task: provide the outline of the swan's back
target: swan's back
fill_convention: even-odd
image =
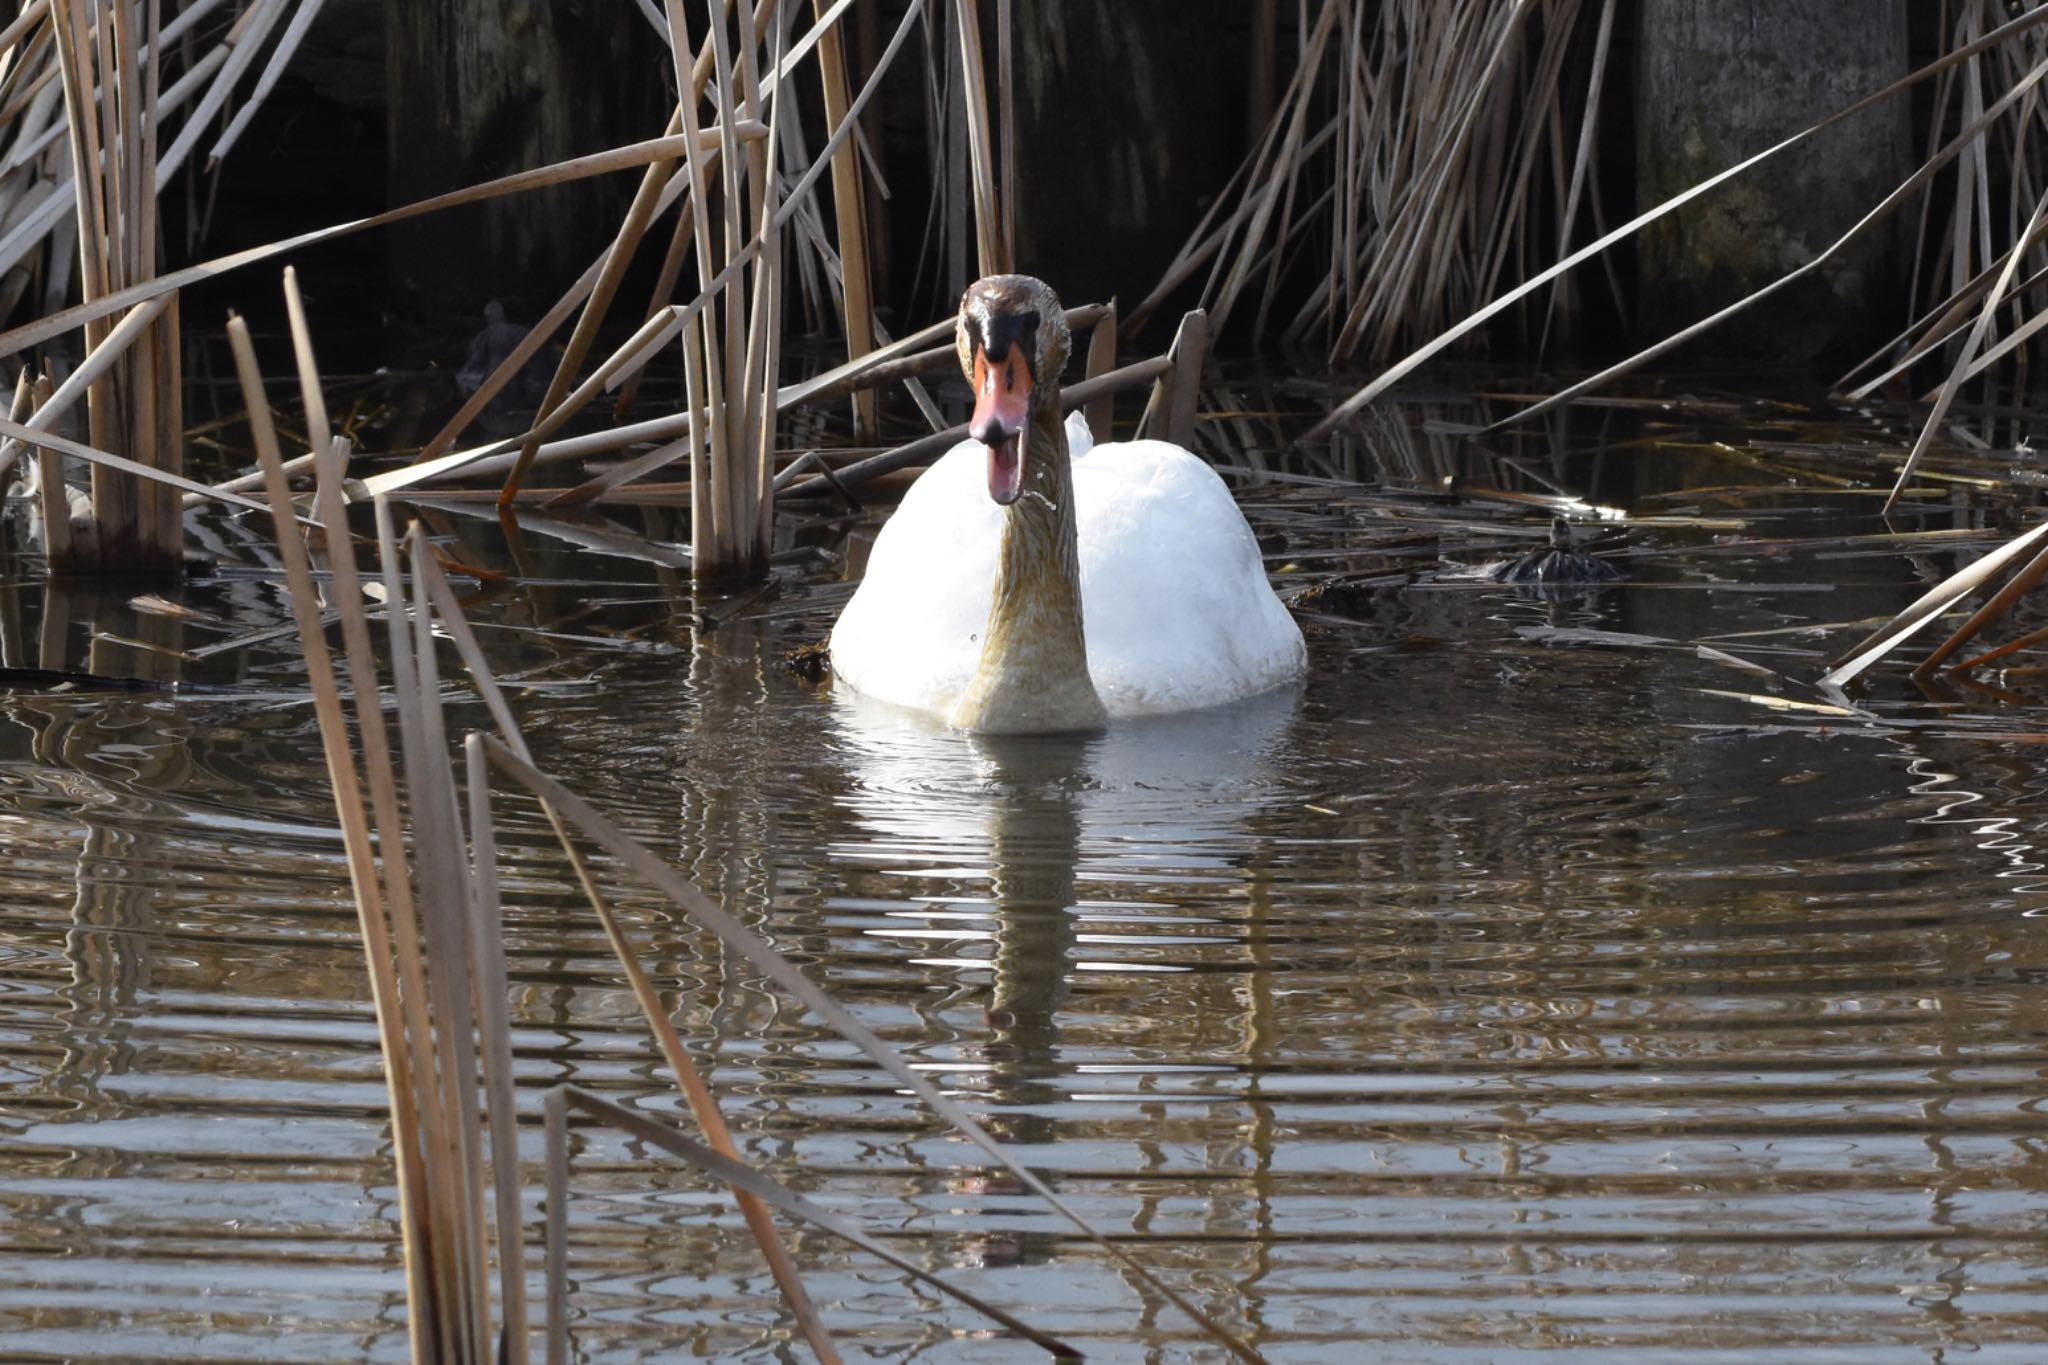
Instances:
[[[1081,587],[1091,679],[1111,715],[1155,714],[1212,705],[1267,691],[1299,676],[1306,665],[1301,632],[1269,586],[1255,539],[1222,479],[1202,460],[1166,441],[1140,440],[1099,445],[1075,464]]]
[[[1075,457],[1073,467],[1082,606],[1091,680],[1111,717],[1156,714],[1214,705],[1274,689],[1301,675],[1307,662],[1300,632],[1266,579],[1255,539],[1221,478],[1199,458],[1164,441],[1106,443]],[[1003,512],[987,495],[984,447],[969,440],[956,447],[919,478],[874,543],[864,580],[835,627],[831,647],[835,675],[856,691],[920,710],[947,714],[976,673],[993,589]],[[1073,417],[1068,428],[1071,449],[1085,451],[1086,426]]]

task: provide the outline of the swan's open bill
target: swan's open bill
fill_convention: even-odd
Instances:
[[[922,475],[877,538],[864,580],[834,629],[831,645],[834,677],[858,692],[944,717],[958,728],[997,733],[1047,733],[1098,728],[1106,719],[1214,706],[1288,684],[1306,671],[1301,632],[1268,585],[1255,539],[1221,479],[1200,458],[1165,442],[1147,440],[1088,446],[1085,423],[1061,420],[1060,381],[1070,347],[1063,311],[1050,288],[1030,276],[1002,275],[979,280],[964,295],[955,336],[962,370],[976,394],[970,437]]]

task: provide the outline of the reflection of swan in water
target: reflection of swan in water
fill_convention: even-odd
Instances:
[[[1210,710],[1132,721],[1086,736],[966,736],[929,717],[841,692],[833,703],[850,782],[845,800],[862,831],[858,840],[834,848],[834,856],[900,874],[989,884],[988,905],[956,892],[929,909],[891,912],[901,923],[875,933],[946,941],[993,940],[987,958],[929,956],[914,960],[925,968],[993,969],[987,1055],[992,1087],[1013,1103],[1031,1104],[1056,1098],[1058,1026],[1070,971],[1161,969],[1163,964],[1087,960],[1087,935],[1076,933],[1077,881],[1222,881],[1236,878],[1252,839],[1246,822],[1289,790],[1278,754],[1294,711],[1295,694],[1281,691]],[[1011,1139],[1032,1140],[1036,1124],[1006,1123]]]

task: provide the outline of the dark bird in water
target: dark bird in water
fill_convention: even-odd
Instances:
[[[1620,577],[1619,571],[1608,562],[1574,548],[1569,522],[1560,517],[1553,520],[1548,546],[1494,566],[1488,575],[1495,582],[1541,585],[1586,584],[1613,581]]]

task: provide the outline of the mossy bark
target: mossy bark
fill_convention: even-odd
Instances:
[[[629,4],[598,13],[580,5],[481,0],[452,5],[385,0],[388,162],[391,203],[404,203],[659,133],[666,115],[657,88],[667,58],[655,50],[656,36]],[[622,177],[603,177],[433,215],[401,225],[390,233],[393,284],[402,296],[430,309],[478,314],[491,297],[505,300],[511,316],[552,301],[569,272],[580,269],[615,231],[633,184]]]
[[[1817,122],[1905,74],[1908,60],[1906,0],[1770,0],[1643,0],[1637,50],[1637,202],[1645,209]],[[1910,170],[1908,101],[1903,97],[1880,105],[1755,168],[1646,229],[1639,243],[1639,321],[1650,335],[1662,335],[1734,301],[1816,257],[1900,182]],[[1901,312],[1896,284],[1904,221],[1896,216],[1867,230],[1813,274],[1720,327],[1707,344],[1725,352],[1780,359],[1809,357],[1852,342]]]
[[[1128,306],[1155,283],[1162,263],[1172,259],[1243,154],[1247,138],[1246,87],[1251,69],[1246,9],[1238,0],[1128,0],[1112,5],[1078,5],[1055,0],[1017,0],[1014,50],[1018,136],[1015,268],[1048,279],[1071,302],[1105,300],[1120,293]]]

